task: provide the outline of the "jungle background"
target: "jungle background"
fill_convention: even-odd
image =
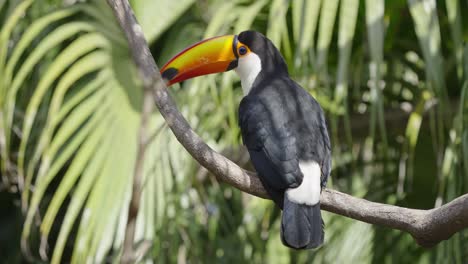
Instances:
[[[468,192],[468,0],[365,0],[290,0],[229,1],[215,0],[131,0],[132,5],[159,67],[185,47],[204,38],[254,29],[267,35],[281,51],[288,64],[291,75],[319,101],[326,113],[333,149],[333,172],[328,187],[373,201],[420,209],[437,207]],[[123,34],[104,0],[0,0],[0,262],[116,262],[120,257],[130,197],[143,92]],[[468,230],[463,231],[430,249],[420,248],[409,235],[399,231],[367,224],[323,211],[326,238],[324,246],[314,251],[292,251],[281,245],[279,234],[280,213],[271,201],[255,198],[218,181],[191,158],[179,144],[155,109],[151,122],[151,143],[145,157],[145,174],[141,208],[138,217],[136,242],[151,241],[152,247],[142,261],[162,263],[346,263],[465,263],[468,259]],[[209,145],[244,167],[250,168],[247,152],[243,149],[237,122],[237,107],[242,95],[239,78],[231,72],[197,78],[169,88],[184,116]]]

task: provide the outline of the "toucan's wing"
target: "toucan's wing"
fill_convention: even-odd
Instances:
[[[319,130],[321,134],[322,141],[324,151],[323,152],[320,158],[320,164],[322,172],[321,179],[321,186],[323,189],[326,185],[329,176],[331,172],[331,159],[332,161],[331,152],[331,145],[327,128],[326,121],[324,116],[323,111],[319,111]],[[320,107],[313,97],[312,99],[317,106]]]
[[[299,167],[298,153],[296,139],[289,130],[286,124],[280,124],[278,120],[271,111],[269,111],[258,97],[254,96],[246,96],[241,102],[239,109],[239,125],[241,129],[243,141],[249,152],[251,160],[265,187],[277,204],[282,205],[282,201],[283,193],[285,189],[299,186],[302,181],[303,175]]]

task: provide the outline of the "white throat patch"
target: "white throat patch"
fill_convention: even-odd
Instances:
[[[321,187],[320,183],[321,173],[321,169],[319,164],[313,161],[309,161],[307,162],[300,162],[299,165],[300,169],[303,174],[303,180],[301,184],[297,188],[293,188],[287,189],[286,194],[289,200],[295,203],[299,204],[314,205],[318,203],[320,199]]]
[[[251,51],[249,54],[238,59],[238,66],[234,69],[239,76],[241,80],[242,90],[243,88],[244,95],[247,95],[250,91],[255,80],[261,70],[261,61],[259,57]]]

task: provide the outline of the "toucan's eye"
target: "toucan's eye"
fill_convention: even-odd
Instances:
[[[239,49],[239,55],[245,55],[247,52],[247,48],[245,46],[241,46]]]

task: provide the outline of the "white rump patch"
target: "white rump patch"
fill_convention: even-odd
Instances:
[[[250,91],[255,80],[261,70],[261,60],[255,53],[251,52],[249,54],[239,58],[238,61],[238,65],[235,69],[236,73],[238,74],[241,80],[242,90],[243,88],[244,95],[247,95]]]
[[[286,191],[287,198],[291,201],[298,204],[314,205],[318,203],[320,199],[321,185],[320,187],[321,169],[319,164],[314,161],[310,161],[306,162],[300,162],[299,165],[300,169],[304,176],[301,185],[296,188],[291,188]]]

